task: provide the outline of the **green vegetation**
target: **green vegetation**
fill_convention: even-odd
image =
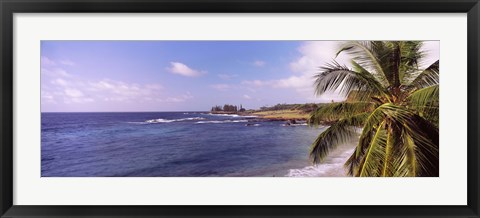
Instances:
[[[211,112],[222,112],[231,113],[235,113],[239,111],[245,111],[241,104],[240,106],[240,110],[236,105],[232,105],[226,104],[222,107],[217,105],[217,106],[212,107]]]
[[[327,120],[332,122],[331,126],[321,133],[312,145],[310,155],[314,163],[321,163],[331,150],[335,149],[338,145],[346,142],[353,137],[358,137],[356,130],[358,126],[362,128],[358,143],[353,153],[345,164],[349,175],[356,176],[439,176],[438,148],[439,142],[438,128],[439,116],[439,60],[425,69],[420,69],[418,65],[425,55],[421,50],[422,42],[414,41],[358,41],[345,43],[338,53],[347,52],[352,56],[353,70],[334,62],[323,67],[321,72],[316,75],[315,86],[317,95],[336,90],[348,96],[347,101],[339,103],[334,103],[321,106],[311,113],[310,123],[316,125]]]
[[[310,117],[309,113],[307,113],[301,110],[294,109],[291,109],[287,110],[269,110],[252,112],[251,114],[254,115],[259,116],[266,119],[288,120],[306,120]]]
[[[279,104],[272,106],[266,106],[260,107],[260,111],[269,111],[288,110],[296,110],[301,111],[307,113],[309,113],[317,109],[321,104],[310,103],[302,104],[287,104],[283,103],[285,104]]]
[[[238,106],[232,105],[216,106],[212,107],[211,112],[214,113],[239,114],[246,115],[253,115],[258,116],[262,118],[274,120],[306,120],[310,117],[310,113],[314,111],[321,106],[326,104],[317,104],[313,103],[301,104],[287,104],[279,104],[272,106],[264,106],[257,110],[247,110],[241,105],[238,107],[241,108],[237,110]]]

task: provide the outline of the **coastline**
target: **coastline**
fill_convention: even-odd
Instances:
[[[268,110],[264,111],[250,110],[251,111],[239,112],[230,112],[226,111],[210,112],[212,114],[238,115],[241,116],[254,116],[259,119],[264,119],[270,121],[291,121],[293,120],[298,121],[302,121],[304,122],[308,120],[310,115],[309,114],[301,110]]]

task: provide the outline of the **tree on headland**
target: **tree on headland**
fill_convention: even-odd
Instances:
[[[341,65],[335,62],[322,66],[322,71],[315,76],[315,89],[317,96],[330,91],[337,91],[347,96],[347,101],[323,105],[317,109],[311,114],[310,123],[316,125],[325,120],[331,120],[332,124],[323,132],[317,138],[312,145],[310,153],[313,162],[317,164],[322,162],[327,155],[340,144],[345,143],[352,138],[358,136],[357,131],[358,127],[362,128],[357,146],[345,164],[348,174],[354,176],[439,176],[439,137],[438,133],[439,113],[439,60],[424,69],[420,69],[419,65],[426,54],[421,50],[422,42],[416,41],[357,41],[345,43],[336,55],[346,51],[352,57],[351,62],[353,69]]]
[[[222,112],[220,111],[227,112],[236,112],[238,111],[238,107],[236,105],[232,105],[226,104],[222,107],[220,106],[216,106],[212,107],[211,111],[214,112]]]
[[[221,106],[215,106],[213,107],[212,107],[211,111],[214,112],[223,111],[223,110]]]

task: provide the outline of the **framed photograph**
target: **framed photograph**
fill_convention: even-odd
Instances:
[[[398,1],[294,1],[270,0],[260,1],[156,0],[139,2],[114,0],[72,1],[1,1],[1,71],[0,216],[5,217],[358,217],[383,216],[408,217],[479,217],[478,169],[479,163],[478,139],[479,5],[477,0],[457,1],[450,0]]]

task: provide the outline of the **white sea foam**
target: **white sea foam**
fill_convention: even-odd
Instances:
[[[159,119],[154,119],[150,120],[147,120],[144,122],[149,123],[167,123],[174,122],[175,120]]]
[[[195,123],[198,124],[203,124],[212,123],[216,124],[223,123],[235,123],[248,122],[248,120],[224,120],[218,121],[220,120],[216,120],[212,121],[199,121]]]
[[[247,116],[241,116],[239,117],[248,118],[256,118],[259,116],[249,115]]]
[[[149,123],[141,122],[126,122],[130,124],[134,124],[141,125],[147,124]]]
[[[306,126],[309,124],[305,123],[301,123],[297,124],[283,124],[280,126]]]
[[[259,116],[250,115],[246,116],[244,116],[236,114],[218,114],[208,113],[208,115],[215,116],[233,117],[251,118],[255,118]]]
[[[338,147],[339,151],[333,152],[328,156],[324,162],[318,165],[313,166],[309,166],[299,169],[290,169],[286,176],[287,177],[346,177],[346,172],[344,168],[344,164],[350,156],[354,150],[352,147],[354,145],[344,145],[346,146]]]
[[[189,118],[173,119],[170,120],[166,119],[158,119],[146,120],[145,123],[165,123],[176,122],[187,121],[200,120],[204,120],[207,118],[199,117],[193,117]]]
[[[178,119],[175,121],[183,121],[198,120],[204,120],[207,118],[199,117],[191,117],[193,118],[188,118]]]
[[[239,115],[237,114],[216,114],[210,113],[208,115],[216,116],[220,116],[235,117],[239,117]]]

